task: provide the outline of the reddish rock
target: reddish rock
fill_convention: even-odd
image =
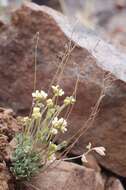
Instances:
[[[32,4],[27,4],[13,14],[12,21],[10,25],[3,28],[0,32],[0,103],[6,105],[10,106],[18,113],[22,114],[28,112],[31,105],[31,94],[33,90],[34,72],[34,59],[36,39],[36,33],[39,32],[39,37],[37,61],[37,84],[36,88],[47,90],[55,73],[61,58],[64,53],[66,46],[69,42],[69,38],[72,37],[73,42],[75,41],[78,45],[72,53],[64,72],[60,83],[66,93],[70,95],[73,92],[78,75],[80,76],[77,94],[77,102],[71,115],[69,122],[69,130],[65,137],[66,138],[76,133],[83,125],[90,115],[91,109],[95,104],[99,97],[103,86],[103,79],[106,72],[110,72],[115,79],[112,85],[106,90],[104,99],[102,103],[97,117],[91,129],[88,130],[87,133],[82,136],[74,149],[74,153],[79,154],[83,152],[86,145],[91,141],[94,146],[104,146],[107,150],[107,154],[105,158],[97,157],[99,163],[105,167],[122,176],[126,176],[126,172],[125,168],[126,164],[126,140],[125,136],[126,130],[126,121],[125,117],[126,109],[126,85],[124,81],[126,81],[126,56],[115,49],[112,45],[108,44],[91,32],[90,33],[85,29],[72,36],[71,33],[72,29],[67,20],[63,15],[46,7],[42,7]],[[78,35],[81,40],[78,40]]]
[[[11,177],[7,168],[5,164],[0,163],[0,190],[9,190],[9,184]],[[11,190],[13,190],[12,187]]]
[[[9,171],[8,165],[6,164],[10,158],[12,151],[13,151],[12,140],[16,132],[18,132],[20,128],[17,123],[16,119],[14,117],[14,113],[11,109],[7,109],[0,107],[0,190],[14,190],[14,186],[13,182],[12,177]]]
[[[107,182],[105,186],[105,190],[124,190],[124,188],[119,180],[113,177],[110,177]]]
[[[28,190],[32,190],[34,189],[33,186],[41,190],[63,190],[61,189],[70,190],[83,190],[81,189],[90,190],[104,190],[104,184],[101,176],[97,171],[96,173],[93,169],[89,169],[72,163],[62,162],[58,162],[53,165],[44,172],[39,174],[34,180],[33,178],[33,182],[31,181],[32,186],[30,183],[27,183]]]
[[[84,166],[88,168],[94,169],[95,171],[100,173],[101,171],[101,169],[97,162],[95,157],[91,154],[88,154],[86,157],[86,158],[88,162],[87,163],[83,163]]]
[[[12,148],[10,143],[12,140],[16,132],[18,132],[20,128],[17,123],[16,119],[14,117],[14,112],[10,109],[8,109],[0,108],[0,160],[5,160],[10,158],[10,153]]]

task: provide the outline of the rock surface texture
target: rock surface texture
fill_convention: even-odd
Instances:
[[[105,188],[105,190],[124,190],[124,188],[118,179],[114,178],[115,177],[110,177],[106,183]]]
[[[35,187],[41,190],[63,190],[61,189],[70,190],[83,190],[81,189],[90,190],[124,190],[123,186],[122,185],[119,180],[113,177],[111,177],[105,180],[101,174],[93,169],[86,168],[73,163],[61,161],[58,161],[50,166],[45,172],[41,173],[32,180],[30,185],[27,184],[27,186],[29,186],[27,190],[33,190]]]
[[[9,190],[9,186],[8,186],[10,178],[9,172],[8,171],[5,165],[0,163],[0,190]]]
[[[60,162],[57,164],[53,164],[56,166],[50,166],[52,167],[50,170],[50,168],[45,172],[38,175],[33,181],[32,185],[33,185],[39,189],[42,190],[63,190],[61,189],[70,190],[82,190],[83,188],[86,190],[104,190],[104,183],[102,178],[100,174],[91,169],[88,169],[84,167],[71,163],[64,162]],[[32,190],[33,187],[29,185],[29,186],[28,190]]]
[[[69,137],[77,132],[83,125],[90,115],[92,106],[93,107],[98,99],[103,86],[103,79],[105,74],[109,72],[114,80],[112,84],[105,92],[105,96],[101,105],[98,115],[93,124],[92,128],[87,131],[80,139],[76,145],[73,151],[75,154],[79,154],[83,152],[85,147],[90,141],[94,145],[106,147],[107,153],[105,158],[97,157],[99,163],[110,170],[122,176],[126,176],[126,140],[125,136],[126,132],[126,82],[126,55],[121,53],[112,46],[113,45],[108,44],[91,32],[78,26],[76,31],[76,26],[72,27],[63,15],[47,7],[40,7],[34,4],[30,3],[25,5],[20,9],[13,13],[12,22],[7,26],[3,25],[0,29],[0,101],[1,105],[6,105],[11,107],[18,113],[25,113],[29,110],[31,103],[31,94],[33,90],[34,76],[34,63],[36,39],[36,33],[39,32],[39,38],[37,54],[37,83],[36,88],[47,90],[50,84],[58,66],[66,49],[66,45],[70,42],[70,37],[72,38],[72,42],[77,44],[70,57],[67,64],[60,83],[67,95],[69,95],[73,92],[78,75],[79,77],[79,81],[77,93],[77,102],[74,108],[69,121],[68,132],[66,137]]]
[[[13,117],[14,115],[13,111],[10,109],[8,109],[0,108],[0,190],[14,190],[13,185],[10,173],[6,164],[6,163],[10,157],[10,156],[12,149],[12,145],[10,143],[13,138],[14,134],[19,130],[19,125],[18,127],[17,122],[15,118]]]

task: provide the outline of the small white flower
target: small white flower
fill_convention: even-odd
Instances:
[[[47,93],[42,90],[41,91],[37,90],[36,91],[32,93],[32,97],[38,100],[45,100],[47,97]]]
[[[92,146],[91,142],[89,142],[89,144],[85,147],[89,150],[90,150]]]
[[[67,131],[66,125],[67,127],[67,121],[65,119],[61,118],[62,119],[59,119],[60,130],[64,133]]]
[[[59,85],[56,86],[52,85],[52,89],[55,96],[60,96],[64,95],[64,91],[61,89]]]
[[[55,128],[51,128],[51,131],[50,129],[51,134],[56,135],[58,132],[59,131]]]
[[[64,118],[60,118],[58,121],[59,125],[61,125],[65,127],[67,126],[67,122]]]
[[[27,116],[22,119],[24,120],[22,120],[24,125],[25,125],[29,122],[30,122],[31,119]]]
[[[63,126],[61,128],[62,133],[65,133],[67,130],[67,128]]]
[[[38,107],[34,107],[33,110],[34,113],[36,113],[40,112],[40,108]]]
[[[58,119],[56,116],[52,122],[52,126],[55,128],[60,129],[63,133],[67,131],[66,125],[67,127],[67,121],[63,118]]]
[[[33,116],[36,120],[37,119],[41,117],[40,108],[38,107],[34,107],[33,109],[32,118]]]
[[[52,100],[53,99],[49,99],[45,102],[47,103],[47,107],[51,108],[51,106],[52,108],[54,104]]]
[[[95,150],[99,155],[104,156],[105,156],[105,151],[107,150],[103,147],[94,147],[93,150]]]
[[[57,95],[62,96],[64,95],[64,92],[61,88],[59,91],[59,94]]]
[[[52,122],[52,126],[55,127],[59,126],[58,125],[58,117],[55,117]]]
[[[82,162],[87,163],[88,162],[85,155],[83,154],[81,158],[81,160]]]
[[[64,100],[64,104],[67,105],[73,105],[76,101],[74,97],[72,96],[68,97],[67,96]]]

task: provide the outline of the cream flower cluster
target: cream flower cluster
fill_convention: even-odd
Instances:
[[[52,89],[55,96],[63,96],[64,95],[64,91],[61,89],[59,85],[53,86],[55,85],[52,85]]]
[[[63,133],[67,131],[67,127],[66,129],[67,125],[67,121],[63,118],[58,119],[58,117],[55,117],[52,122],[52,125],[53,129],[58,129],[62,130],[60,131],[63,132]]]
[[[50,108],[54,106],[54,104],[51,98],[46,101],[48,109],[49,108]]]
[[[37,90],[36,91],[32,93],[32,97],[37,100],[45,100],[47,97],[47,93],[42,90],[41,91]]]
[[[64,100],[64,104],[67,105],[73,105],[76,101],[74,97],[72,96],[68,97],[68,95]]]
[[[40,109],[39,107],[34,107],[33,110],[32,117],[35,119],[41,118],[41,114]]]
[[[51,128],[50,131],[51,134],[54,135],[58,134],[58,130],[55,128]]]

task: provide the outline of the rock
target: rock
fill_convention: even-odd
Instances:
[[[106,25],[105,28],[106,31],[108,31],[109,35],[115,44],[119,46],[125,50],[126,50],[126,25],[124,21],[125,21],[126,17],[126,11],[125,9],[121,12],[120,12],[112,17]]]
[[[107,182],[105,186],[106,187],[105,190],[124,190],[124,188],[121,183],[120,180],[117,179],[113,177],[110,177]]]
[[[31,1],[40,5],[45,5],[53,8],[57,10],[61,10],[60,4],[58,0],[52,0],[54,1],[50,0],[33,0]]]
[[[7,109],[0,107],[0,190],[14,190],[14,186],[13,182],[12,177],[9,171],[10,171],[7,164],[5,163],[9,163],[11,154],[13,149],[13,146],[12,141],[15,141],[13,140],[12,140],[16,132],[18,132],[20,128],[17,123],[16,119],[14,118],[14,114],[13,110],[9,109]]]
[[[0,190],[9,190],[9,186],[8,186],[10,178],[11,178],[7,169],[5,165],[5,164],[0,163]]]
[[[101,175],[97,172],[96,173],[93,169],[89,169],[72,163],[66,162],[61,161],[56,164],[53,165],[44,172],[39,174],[31,183],[34,187],[36,187],[41,190],[63,190],[61,189],[70,190],[83,190],[81,189],[90,190],[104,190],[104,183],[103,183]],[[27,184],[28,188],[27,190],[32,190],[32,186],[29,184]]]
[[[91,154],[88,154],[86,157],[86,158],[88,162],[87,163],[83,163],[85,167],[90,168],[95,170],[95,171],[100,173],[101,171],[101,169],[97,162],[96,158]]]
[[[4,161],[9,159],[10,158],[10,154],[12,147],[11,142],[16,132],[18,132],[20,129],[19,125],[17,123],[16,119],[14,117],[14,112],[10,109],[6,109],[1,107],[0,110],[0,160]]]
[[[126,172],[125,168],[126,162],[126,149],[125,145],[126,141],[125,135],[126,131],[126,121],[125,117],[126,107],[126,55],[115,49],[112,45],[105,42],[92,32],[84,28],[80,27],[74,30],[73,27],[63,15],[47,7],[40,7],[34,4],[30,3],[24,5],[22,8],[13,13],[11,24],[2,28],[0,32],[0,103],[11,107],[18,113],[23,114],[29,111],[31,104],[31,94],[33,90],[34,76],[34,62],[36,38],[36,33],[39,32],[39,39],[37,55],[37,83],[36,88],[39,89],[47,90],[51,82],[57,67],[60,62],[70,38],[72,39],[72,43],[78,44],[72,53],[63,73],[61,82],[60,83],[67,95],[71,95],[74,89],[77,78],[79,74],[79,81],[77,95],[77,102],[74,108],[69,121],[69,129],[64,138],[70,137],[74,134],[82,127],[86,120],[90,117],[91,109],[94,106],[98,99],[103,86],[103,79],[105,74],[109,72],[114,80],[112,84],[105,92],[105,96],[97,116],[93,125],[80,139],[72,151],[76,154],[80,154],[83,153],[85,146],[91,141],[94,146],[104,146],[107,150],[107,154],[105,158],[97,157],[98,162],[105,167],[122,176],[126,176]]]
[[[87,2],[89,1],[78,0],[80,1],[72,0],[62,0],[61,3],[63,6],[64,12],[72,18],[75,17],[79,19],[83,24],[86,24],[85,19],[85,17],[86,16],[86,19],[88,19],[84,12],[87,11],[88,8],[88,13],[86,12],[86,13],[87,14],[91,17],[91,22],[94,22],[91,24],[94,24],[96,20],[97,22],[98,23],[103,26],[109,19],[114,14],[115,10],[115,1],[111,0],[106,0],[106,2],[105,3],[101,0],[95,0],[89,4],[87,6]],[[104,5],[102,4],[104,3]]]
[[[14,117],[14,113],[12,109],[7,109],[0,107],[0,190],[14,190],[14,186],[11,174],[10,175],[9,169],[6,163],[6,162],[10,161],[10,156],[11,158],[13,148],[12,145],[12,140],[16,132],[17,132],[21,129],[20,128],[17,123],[16,119]]]
[[[19,131],[20,128],[18,124],[17,125],[17,121],[14,115],[14,113],[12,109],[8,109],[0,107],[0,134],[5,135],[7,137],[8,137],[9,142],[11,141],[14,136],[15,133]]]

